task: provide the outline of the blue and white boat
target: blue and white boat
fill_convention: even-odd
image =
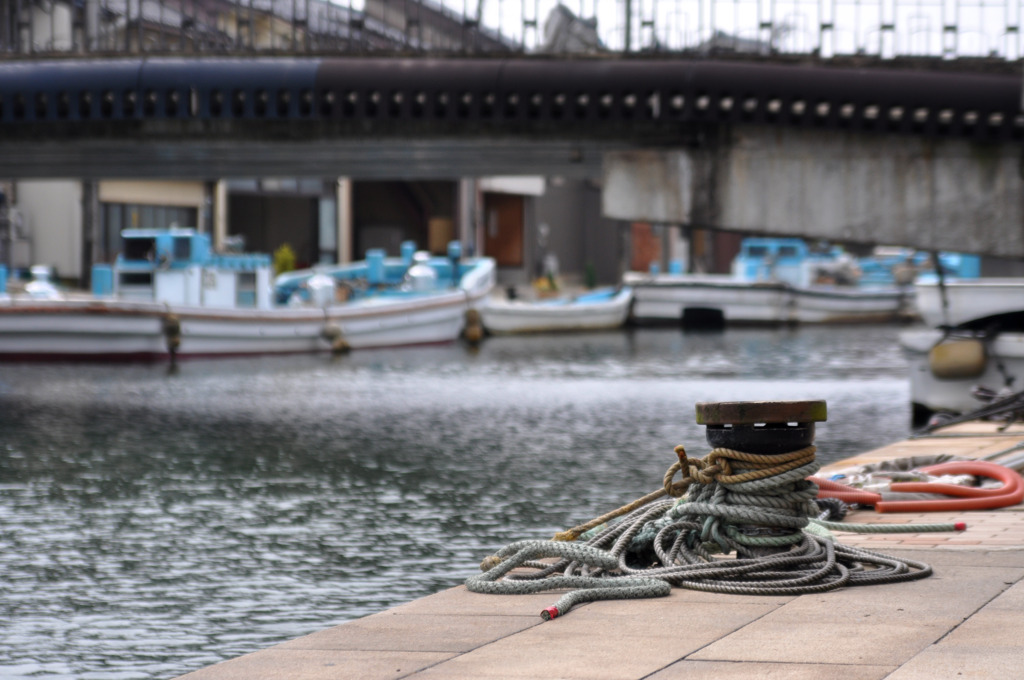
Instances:
[[[913,289],[908,285],[861,285],[859,265],[856,259],[837,248],[816,252],[803,240],[794,238],[748,238],[743,240],[730,274],[645,273],[628,272],[623,281],[634,288],[633,318],[639,322],[681,322],[686,325],[884,322],[902,319],[911,311]]]
[[[451,243],[447,258],[415,252],[414,244],[403,244],[402,257],[386,257],[382,250],[369,251],[365,261],[284,274],[274,282],[271,259],[265,254],[217,254],[211,250],[208,236],[191,229],[124,231],[124,249],[114,265],[97,265],[92,272],[93,292],[38,296],[6,291],[6,272],[0,272],[0,359],[155,360],[171,357],[210,357],[311,352],[449,342],[457,339],[466,328],[469,311],[480,305],[495,283],[495,267],[492,258],[463,258],[458,242]]]
[[[552,298],[533,300],[501,298],[492,296],[480,310],[484,328],[488,333],[501,334],[598,330],[619,328],[624,325],[628,317],[632,300],[632,289],[627,286],[599,288],[576,295],[566,295]]]

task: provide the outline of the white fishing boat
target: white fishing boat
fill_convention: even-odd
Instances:
[[[924,422],[933,413],[967,413],[979,408],[992,399],[1024,388],[1024,278],[982,278],[970,280],[940,280],[936,277],[920,278],[916,284],[918,310],[925,325],[909,329],[900,334],[900,342],[910,360],[911,398],[915,422]]]
[[[432,257],[404,243],[402,257],[386,257],[382,250],[369,251],[364,261],[285,274],[272,281],[272,264],[268,255],[211,253],[208,236],[189,229],[124,231],[124,250],[114,265],[97,265],[93,271],[93,293],[61,293],[49,288],[43,294],[9,291],[0,283],[0,359],[132,360],[314,352],[456,341],[466,327],[468,311],[480,305],[495,283],[495,266],[491,258],[463,258],[457,241],[449,246],[449,257]]]
[[[601,288],[578,295],[534,300],[515,299],[491,297],[480,309],[484,329],[491,334],[573,331],[611,329],[622,327],[628,318],[633,291],[627,286]]]
[[[854,259],[837,250],[815,253],[801,239],[779,238],[745,238],[729,275],[628,272],[623,281],[634,289],[633,318],[639,322],[681,322],[685,325],[823,323],[882,322],[903,319],[910,305],[912,288],[891,283],[879,285],[858,285],[859,269]]]
[[[639,323],[674,322],[686,325],[706,323],[712,325],[719,323],[777,323],[789,317],[790,299],[787,286],[781,282],[761,281],[740,281],[728,275],[698,274],[645,274],[637,272],[626,272],[623,282],[634,289],[633,319]]]
[[[946,279],[940,282],[937,276],[919,277],[915,284],[917,309],[923,323],[929,327],[956,326],[976,322],[981,319],[1024,311],[1024,278],[1001,278],[991,277],[971,279]]]

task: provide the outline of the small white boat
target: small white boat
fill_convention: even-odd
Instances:
[[[911,398],[915,423],[923,423],[933,413],[966,413],[980,408],[994,396],[1024,389],[1024,279],[990,278],[939,281],[937,277],[921,278],[916,282],[918,311],[926,326],[912,328],[902,332],[899,339],[910,360]]]
[[[743,241],[730,275],[628,272],[623,281],[634,288],[633,318],[639,322],[673,322],[688,325],[884,322],[902,319],[908,311],[912,288],[893,285],[857,286],[857,262],[841,252],[812,253],[804,241],[790,238],[748,238]]]
[[[956,326],[987,317],[1017,312],[1024,310],[1024,278],[1005,278],[947,279],[940,284],[938,276],[919,277],[915,284],[917,309],[924,324],[931,327]]]
[[[529,301],[520,299],[490,298],[480,309],[484,329],[489,333],[496,334],[613,329],[623,326],[629,316],[632,291],[629,287],[621,286],[597,289],[579,295]]]
[[[99,265],[93,269],[93,293],[34,295],[7,291],[0,283],[0,359],[131,360],[313,352],[455,341],[466,328],[468,310],[480,305],[495,283],[495,266],[491,258],[463,258],[457,242],[449,247],[449,257],[431,257],[404,243],[402,258],[386,257],[382,251],[369,251],[365,261],[285,274],[273,283],[270,256],[211,253],[208,236],[189,229],[124,231],[124,251],[113,266]]]
[[[623,282],[634,289],[633,319],[640,323],[672,322],[687,325],[750,323],[767,324],[778,323],[789,318],[791,299],[788,288],[785,283],[766,281],[740,281],[728,275],[648,274],[627,271]]]
[[[908,320],[912,309],[913,291],[908,287],[877,288],[865,287],[850,287],[825,285],[792,287],[790,293],[793,307],[790,321],[797,323],[882,323]]]

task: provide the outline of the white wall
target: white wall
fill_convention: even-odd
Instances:
[[[81,185],[78,181],[60,180],[18,181],[17,204],[23,214],[26,228],[31,238],[31,259],[34,264],[47,264],[55,267],[60,278],[78,278],[81,274],[82,218]]]

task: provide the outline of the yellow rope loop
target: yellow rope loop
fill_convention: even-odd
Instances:
[[[665,474],[663,481],[663,487],[666,493],[674,497],[681,497],[693,483],[709,484],[715,481],[721,476],[731,474],[731,468],[729,459],[721,455],[715,456],[709,456],[703,459],[692,459],[687,456],[683,446],[679,445],[674,449],[680,461],[672,464]],[[682,477],[680,481],[672,482],[676,472],[680,472]]]
[[[678,498],[683,496],[691,484],[697,480],[695,476],[703,462],[699,459],[689,459],[683,445],[678,445],[673,449],[679,460],[670,466],[663,477],[663,489],[670,496]],[[682,477],[679,481],[673,481],[676,472],[680,472]]]
[[[813,456],[816,451],[816,447],[812,445],[785,453],[766,455],[768,454],[754,454],[727,448],[715,448],[704,460],[713,461],[720,459],[725,459],[746,463],[741,467],[750,468],[762,468],[774,466],[781,462],[788,462],[796,460],[803,460]]]
[[[812,445],[795,451],[774,455],[751,454],[730,449],[720,448],[713,450],[705,460],[711,459],[728,461],[732,460],[740,463],[745,472],[737,474],[725,473],[719,475],[715,481],[727,484],[744,482],[771,477],[808,464],[814,461],[815,457],[816,447]]]
[[[706,460],[700,462],[704,464],[692,473],[696,480],[703,484],[709,484],[716,481],[719,477],[731,471],[727,460],[722,464],[713,464],[709,465]]]
[[[689,485],[685,481],[673,482],[674,475],[681,470],[681,464],[675,461],[667,470],[663,478],[663,490],[670,496],[675,497],[679,497],[685,492],[685,488]]]

